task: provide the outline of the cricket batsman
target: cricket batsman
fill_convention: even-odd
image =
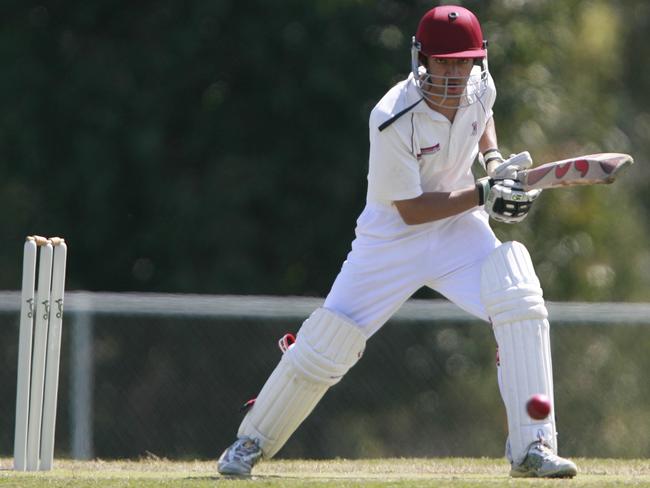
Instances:
[[[513,477],[573,477],[578,472],[575,463],[558,456],[554,412],[539,421],[527,416],[526,400],[536,393],[554,399],[548,315],[539,281],[526,248],[518,242],[501,243],[490,228],[489,219],[515,224],[524,219],[541,190],[524,191],[516,179],[516,171],[533,165],[527,151],[504,160],[499,151],[492,110],[497,92],[488,69],[487,50],[479,21],[472,12],[460,6],[446,5],[430,9],[420,21],[412,43],[412,73],[388,91],[373,109],[369,121],[370,147],[366,206],[358,219],[352,247],[322,307],[314,311],[299,330],[295,344],[287,349],[240,425],[236,440],[218,459],[218,472],[229,475],[248,475],[258,460],[273,457],[308,415],[330,387],[339,382],[362,355],[366,343],[416,290],[426,285],[492,326],[499,350],[498,380],[507,415],[509,435],[505,446]],[[478,155],[489,176],[475,181],[470,168]]]

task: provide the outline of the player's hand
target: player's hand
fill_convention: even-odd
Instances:
[[[483,178],[477,181],[477,187],[479,187],[479,194],[485,191],[485,209],[493,220],[508,223],[516,223],[522,221],[527,215],[533,203],[541,194],[541,190],[536,189],[527,191],[522,188],[518,181],[510,179],[500,180],[494,180],[490,178]]]
[[[500,154],[495,150],[487,151],[484,156],[486,163],[486,169],[490,177],[496,180],[503,180],[508,179],[515,180],[517,176],[517,172],[521,170],[530,168],[533,164],[530,154],[526,151],[512,155],[507,160],[499,160]]]

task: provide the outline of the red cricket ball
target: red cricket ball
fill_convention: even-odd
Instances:
[[[551,411],[551,402],[548,396],[543,394],[535,394],[527,401],[526,408],[529,416],[534,419],[539,420],[547,418]]]

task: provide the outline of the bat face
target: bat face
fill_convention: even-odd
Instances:
[[[615,153],[597,153],[544,164],[533,169],[518,171],[517,176],[525,189],[541,189],[568,186],[602,184],[608,184],[613,182],[621,171],[633,163],[633,159],[629,154]]]

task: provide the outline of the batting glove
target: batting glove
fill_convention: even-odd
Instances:
[[[508,159],[504,160],[498,150],[492,149],[485,152],[483,156],[487,172],[489,176],[496,180],[509,179],[516,180],[517,171],[529,168],[534,164],[530,155],[527,151],[511,155]]]
[[[528,215],[533,203],[541,194],[541,190],[537,189],[525,191],[517,181],[511,179],[497,180],[487,177],[477,180],[476,185],[479,195],[479,205],[485,205],[485,209],[493,220],[506,223],[515,223],[520,222]]]

